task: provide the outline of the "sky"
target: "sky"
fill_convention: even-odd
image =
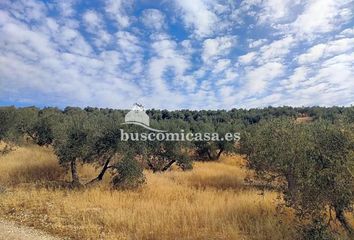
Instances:
[[[29,0],[0,0],[0,105],[31,106],[54,106],[62,108],[66,106],[123,108],[128,109],[136,102],[148,108],[173,109],[211,109],[256,108],[270,106],[331,106],[335,105],[349,106],[354,104],[354,0],[160,0],[60,0],[43,1]]]

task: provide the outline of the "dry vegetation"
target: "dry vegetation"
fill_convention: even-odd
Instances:
[[[296,123],[308,123],[313,121],[313,118],[308,116],[304,116],[296,118]]]
[[[226,156],[219,163],[215,162],[195,163],[194,170],[187,172],[181,172],[176,169],[166,173],[158,174],[146,172],[147,184],[138,191],[114,191],[109,188],[108,179],[100,185],[85,189],[75,190],[60,187],[66,178],[64,170],[59,167],[56,158],[51,149],[32,146],[27,146],[0,157],[0,184],[7,189],[0,194],[0,212],[3,217],[45,230],[54,234],[72,239],[256,239],[294,239],[296,234],[290,224],[292,220],[291,214],[275,215],[277,194],[270,192],[261,193],[257,190],[245,185],[243,180],[246,175],[241,157],[236,156],[232,157]],[[80,174],[87,177],[93,176],[95,168],[84,166],[80,170]]]

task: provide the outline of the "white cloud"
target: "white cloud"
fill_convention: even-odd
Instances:
[[[354,88],[353,52],[354,48],[353,29],[349,22],[353,15],[352,1],[318,0],[297,0],[293,1],[265,0],[223,1],[199,0],[193,1],[175,0],[173,5],[163,2],[161,7],[157,4],[148,9],[140,8],[134,0],[105,0],[104,4],[88,9],[79,1],[58,1],[46,4],[32,0],[5,1],[0,2],[0,72],[1,100],[28,101],[38,104],[45,100],[48,104],[62,106],[67,105],[117,107],[128,107],[135,101],[146,103],[147,107],[162,108],[213,108],[254,107],[269,105],[317,105],[353,104]]]
[[[285,56],[290,52],[295,43],[295,38],[294,40],[293,36],[290,35],[274,41],[269,44],[265,45],[260,48],[260,57],[258,61],[262,63],[266,63],[270,61],[282,61]]]
[[[5,1],[1,3],[7,5],[6,7],[16,18],[26,22],[33,21],[39,21],[45,17],[46,15],[47,9],[44,3],[38,1],[30,0],[21,0],[19,1]]]
[[[309,73],[309,69],[307,67],[303,66],[299,67],[297,67],[289,77],[283,81],[280,82],[281,85],[286,89],[295,89],[303,82],[307,80],[307,77]]]
[[[354,26],[353,28],[349,28],[345,29],[338,35],[336,36],[339,37],[354,37]]]
[[[94,54],[90,45],[77,29],[65,25],[61,25],[51,18],[46,18],[36,27],[32,27],[11,17],[0,10],[0,35],[5,37],[0,39],[0,63],[2,67],[0,71],[1,85],[7,86],[3,90],[3,96],[20,96],[24,99],[36,93],[36,102],[40,99],[60,105],[76,105],[83,106],[87,105],[100,106],[118,106],[123,102],[129,102],[132,98],[127,96],[142,94],[131,80],[132,71],[127,67],[127,73],[121,65],[123,61],[120,57],[122,53],[116,51],[102,52],[98,55]],[[86,20],[95,26],[95,18],[86,18]]]
[[[30,52],[33,54],[34,60],[41,56],[49,56],[53,54],[52,48],[52,44],[47,37],[43,34],[39,32],[35,32],[30,30],[25,26],[20,24],[16,24],[14,21],[10,23],[6,23],[3,25],[1,23],[1,28],[0,35],[8,37],[6,38],[0,38],[0,42],[9,49],[11,49],[18,53],[18,51],[16,48],[22,45],[27,46],[26,48],[28,53]]]
[[[276,78],[281,76],[284,72],[284,67],[281,63],[275,62],[270,62],[256,68],[248,68],[245,76],[246,82],[244,91],[248,94],[255,94],[263,92],[269,83]]]
[[[74,15],[75,13],[74,6],[75,0],[68,0],[62,1],[58,0],[60,1],[56,1],[57,8],[59,9],[62,16],[65,17],[69,17]]]
[[[65,49],[73,53],[82,55],[87,56],[88,56],[93,52],[92,47],[91,47],[80,33],[80,32],[75,29],[73,29],[65,26],[61,28],[61,33],[55,36],[56,37],[56,41]]]
[[[282,106],[282,100],[284,97],[284,95],[280,93],[274,93],[270,94],[256,98],[251,98],[244,101],[243,104],[246,108],[256,108],[272,106]]]
[[[145,9],[142,14],[141,21],[145,26],[145,27],[158,31],[163,29],[164,27],[165,29],[165,15],[160,11],[156,9]]]
[[[46,26],[50,31],[52,34],[58,31],[59,29],[59,25],[54,19],[50,18],[46,18]]]
[[[296,68],[290,77],[281,84],[283,86],[287,94],[287,100],[282,101],[285,104],[290,104],[298,106],[305,105],[323,105],[327,106],[338,105],[347,105],[352,104],[352,97],[354,93],[354,82],[349,80],[354,78],[354,71],[352,65],[354,61],[354,53],[347,54],[349,53],[330,57],[323,61],[317,59],[317,67],[313,67],[305,65]]]
[[[234,89],[232,87],[228,86],[222,86],[219,90],[220,93],[226,101],[226,103],[231,103],[233,102],[232,98],[230,99],[230,96],[232,96],[234,92]],[[231,101],[227,101],[229,98],[230,100]]]
[[[249,48],[256,48],[261,46],[267,42],[269,40],[265,39],[260,39],[256,40],[250,39],[249,42]]]
[[[305,5],[305,9],[302,14],[299,15],[294,22],[288,25],[289,30],[296,34],[300,37],[306,37],[313,38],[316,34],[329,32],[337,28],[342,24],[348,21],[352,16],[352,0],[343,0],[339,1],[335,0],[314,0],[308,1]]]
[[[314,62],[321,58],[323,56],[326,46],[326,44],[318,44],[309,49],[307,53],[303,54],[298,57],[298,62],[301,64],[307,63]]]
[[[101,15],[97,12],[93,10],[89,10],[84,13],[83,17],[83,21],[88,32],[89,32],[94,35],[95,35],[95,45],[99,47],[103,47],[111,41],[112,37],[105,29],[105,24]]]
[[[102,20],[98,13],[96,11],[92,10],[89,10],[84,13],[83,18],[84,21],[88,26],[89,27],[94,29],[98,27],[102,24]]]
[[[213,60],[213,58],[218,58],[218,57],[227,55],[236,42],[235,38],[230,36],[222,36],[224,37],[219,37],[212,39],[206,39],[203,44],[203,48],[202,57],[203,61],[206,62]]]
[[[261,47],[256,51],[248,52],[247,54],[243,55],[238,58],[238,62],[242,65],[258,64],[262,65],[266,63],[273,62],[284,62],[285,57],[291,52],[291,50],[295,45],[295,39],[290,35],[282,38],[278,40],[274,40],[274,41]]]
[[[160,39],[152,44],[152,49],[155,54],[155,56],[149,60],[149,68],[148,73],[151,80],[153,84],[155,94],[164,95],[164,94],[169,95],[170,91],[169,89],[174,87],[173,85],[174,83],[176,88],[178,84],[178,79],[182,79],[186,70],[188,69],[189,65],[189,61],[183,56],[178,53],[177,49],[177,44],[173,41],[169,39]],[[164,80],[163,75],[169,69],[173,71],[174,75],[172,80],[171,78],[168,83]]]
[[[180,10],[182,15],[182,18],[187,28],[193,29],[196,35],[200,37],[205,37],[209,36],[213,34],[216,28],[219,21],[218,16],[214,12],[210,10],[210,6],[208,6],[208,1],[202,0],[192,0],[194,1],[186,0],[175,0],[175,3]]]
[[[141,57],[141,51],[142,51],[139,38],[132,33],[125,31],[120,31],[116,33],[117,40],[117,44],[122,53],[126,60],[126,61],[130,62],[140,57]]]
[[[213,70],[211,71],[216,74],[221,72],[228,68],[230,66],[231,62],[229,59],[222,59],[218,60]]]
[[[327,57],[338,55],[345,52],[354,50],[354,38],[343,38],[345,39],[341,39],[329,42],[324,44],[325,43],[318,44],[310,48],[307,52],[303,54],[298,57],[298,62],[301,64],[306,64],[316,62],[322,58],[329,58]]]
[[[256,4],[261,6],[261,10],[258,16],[259,17],[259,21],[260,23],[273,22],[279,22],[287,20],[290,16],[290,13],[293,8],[301,1],[298,0],[265,0],[260,3]]]
[[[111,18],[115,20],[119,27],[124,28],[128,27],[131,23],[131,19],[128,14],[128,10],[132,5],[133,4],[132,0],[106,0],[105,5],[106,3],[105,9],[109,16]]]
[[[239,57],[239,59],[238,59],[240,63],[245,65],[250,63],[254,61],[257,55],[257,53],[255,52],[250,52],[246,54]]]

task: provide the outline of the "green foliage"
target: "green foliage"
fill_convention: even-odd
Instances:
[[[88,118],[86,114],[80,113],[76,113],[66,117],[61,123],[58,123],[57,127],[53,130],[56,138],[54,145],[54,149],[58,157],[61,164],[68,163],[76,159],[84,159],[89,150],[89,136],[90,132],[94,131],[93,127],[90,123]]]
[[[354,124],[354,106],[350,106],[352,107],[349,107],[345,109],[344,108],[343,114],[346,121],[350,124]]]
[[[177,160],[177,166],[178,166],[184,171],[193,169],[193,163],[190,157],[186,154],[183,154],[179,156]]]
[[[153,172],[166,171],[175,163],[184,170],[192,169],[191,157],[190,159],[187,153],[189,147],[189,143],[184,141],[173,141],[172,137],[168,140],[169,137],[163,133],[159,133],[151,132],[139,126],[128,125],[118,126],[124,133],[130,135],[129,140],[120,142],[122,154],[129,151],[137,157],[143,162],[145,167],[153,171]],[[188,125],[182,121],[178,120],[161,120],[161,122],[153,122],[153,126],[159,129],[168,130],[169,133],[176,134],[180,134],[182,129],[184,130],[188,130]],[[145,137],[149,134],[155,134],[156,139],[158,134],[162,135],[166,140],[161,141],[157,140],[153,141],[138,139],[139,135],[146,134]]]
[[[141,186],[145,183],[145,177],[143,173],[143,169],[136,159],[134,159],[133,154],[132,154],[127,153],[114,167],[116,172],[115,173],[112,179],[112,186],[117,189],[135,189]]]
[[[88,118],[86,113],[80,112],[74,112],[69,115],[61,124],[58,124],[58,128],[55,129],[55,134],[56,138],[54,144],[54,149],[57,156],[61,165],[66,167],[70,165],[72,176],[73,183],[79,184],[79,178],[77,170],[76,165],[78,161],[85,162],[91,152],[91,148],[94,138],[96,131],[97,124],[96,123],[95,118]]]
[[[214,133],[210,135],[210,141],[198,140],[194,141],[193,143],[196,149],[196,151],[201,160],[218,160],[222,153],[233,153],[237,151],[236,145],[239,139],[235,139],[235,134],[240,133],[244,126],[241,122],[236,122],[232,124],[220,123],[215,126],[209,123],[200,124],[196,123],[192,125],[192,131],[205,134]],[[227,137],[232,138],[232,140],[225,138]]]
[[[139,143],[142,150],[142,154],[143,158],[146,162],[148,167],[155,172],[168,170],[171,166],[171,165],[175,163],[181,167],[186,170],[191,169],[192,165],[191,160],[188,156],[184,148],[184,144],[182,142],[162,141],[148,141],[143,143]]]
[[[324,222],[322,219],[315,219],[314,221],[306,225],[303,225],[300,227],[301,237],[302,240],[335,240],[334,234],[329,231],[328,227]]]
[[[16,118],[16,109],[13,107],[1,107],[0,110],[0,140],[5,140],[9,138],[10,132],[13,127],[13,124]]]
[[[63,117],[61,113],[58,109],[52,108],[47,108],[40,111],[39,110],[37,121],[34,122],[31,129],[28,131],[32,133],[32,138],[36,144],[41,145],[39,146],[47,145],[51,145],[53,142],[55,137],[54,134],[54,129],[58,122],[61,122]]]
[[[88,135],[83,126],[79,123],[73,123],[72,125],[67,128],[66,133],[67,134],[66,138],[61,141],[57,141],[55,145],[56,154],[58,155],[61,164],[62,163],[71,162],[72,160],[79,159],[84,159],[84,155],[85,156],[88,149],[86,144]]]
[[[344,217],[344,211],[351,211],[351,205],[353,198],[354,180],[348,168],[353,160],[352,156],[353,146],[352,142],[348,133],[343,126],[334,125],[327,122],[320,121],[310,124],[297,124],[293,121],[286,119],[278,119],[265,122],[249,128],[247,132],[242,136],[241,147],[242,152],[247,154],[248,166],[256,171],[260,179],[270,182],[283,182],[282,187],[286,204],[295,209],[297,214],[300,218],[311,219],[315,219],[322,215],[326,209],[334,209],[336,213],[336,217],[343,227],[349,230],[349,226]]]

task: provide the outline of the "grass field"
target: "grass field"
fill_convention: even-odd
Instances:
[[[146,172],[147,184],[137,191],[116,191],[109,188],[109,175],[103,183],[90,188],[74,190],[63,187],[62,182],[70,179],[66,175],[64,169],[60,168],[51,149],[34,146],[20,147],[7,155],[0,156],[0,185],[3,189],[0,194],[0,212],[2,217],[44,230],[59,236],[68,237],[72,239],[205,239],[293,239],[297,236],[291,223],[293,219],[291,213],[276,214],[277,194],[273,192],[267,192],[263,194],[258,190],[244,184],[243,180],[247,174],[243,164],[243,159],[238,156],[227,156],[222,158],[220,162],[196,162],[192,171],[182,172],[177,169],[161,174]],[[80,166],[80,174],[87,180],[98,171],[90,166]]]

